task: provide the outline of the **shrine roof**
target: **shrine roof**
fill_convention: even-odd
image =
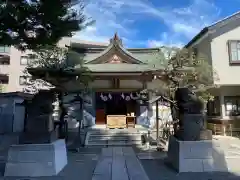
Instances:
[[[143,51],[145,52],[141,52],[141,50],[132,52],[133,51],[131,51],[127,49],[132,55],[132,57],[133,57],[143,63],[149,63],[153,57],[153,53],[154,53],[150,48],[149,52]],[[98,57],[99,57],[99,53],[86,53],[85,55],[84,53],[83,59],[85,63],[90,63],[90,62]]]
[[[116,53],[119,55],[124,57],[124,60],[129,62],[130,63],[138,64],[145,63],[143,64],[148,64],[156,53],[160,51],[160,48],[126,48],[123,46],[122,41],[118,36],[119,35],[115,34],[108,45],[97,44],[93,45],[93,43],[89,44],[77,43],[71,43],[71,49],[75,51],[82,55],[82,56],[84,63],[89,64],[99,64],[103,61],[107,59],[105,58],[108,57]]]
[[[130,72],[134,73],[135,72],[140,73],[144,72],[155,71],[164,69],[164,66],[160,65],[157,69],[154,65],[156,60],[156,54],[158,58],[159,56],[160,48],[127,48],[127,49],[123,47],[122,41],[116,33],[110,41],[109,45],[88,43],[89,44],[75,43],[70,43],[70,48],[74,51],[78,53],[79,63],[78,62],[78,58],[74,63],[73,61],[73,66],[69,67],[70,71],[60,72],[65,75],[73,75],[79,73],[81,70],[81,66],[86,67],[90,72],[97,73],[113,73]],[[42,74],[47,71],[53,73],[58,70],[53,70],[41,68],[31,68],[27,70],[33,75]],[[72,60],[69,58],[69,62]]]

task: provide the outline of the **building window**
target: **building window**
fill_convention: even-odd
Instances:
[[[26,56],[21,56],[20,61],[20,65],[28,65],[28,59],[30,59]]]
[[[0,53],[0,65],[10,65],[10,56],[8,55],[1,55]]]
[[[9,82],[9,76],[6,74],[0,74],[0,84],[8,84]]]
[[[236,116],[240,115],[240,96],[226,96],[224,97],[225,109],[225,114],[228,116]]]
[[[0,53],[10,53],[10,46],[0,46]]]
[[[219,97],[214,97],[214,100],[213,101],[209,101],[207,104],[207,115],[210,116],[220,116],[220,101]]]
[[[31,55],[25,56],[21,56],[20,61],[20,65],[31,65],[31,63],[33,63],[36,57],[35,56],[30,54]]]
[[[232,41],[234,40],[230,41],[229,40],[228,45],[229,53],[230,63],[234,64],[238,63],[237,64],[239,63],[240,65],[240,40],[238,40]]]
[[[22,85],[26,85],[31,79],[31,77],[27,76],[20,76],[19,79],[19,84]]]

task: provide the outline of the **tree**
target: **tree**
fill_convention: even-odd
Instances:
[[[15,0],[1,0],[0,5],[0,40],[1,44],[8,45],[12,45],[20,50],[33,49],[37,49],[42,46],[49,45],[54,45],[63,37],[71,37],[74,32],[81,30],[93,22],[91,19],[87,19],[83,13],[84,9],[84,5],[83,0]]]
[[[67,47],[63,48],[55,46],[46,46],[34,51],[34,53],[28,54],[29,61],[28,65],[25,69],[24,72],[26,79],[26,85],[24,89],[25,92],[30,90],[37,91],[42,88],[52,88],[56,87],[64,89],[62,85],[63,83],[68,81],[72,79],[76,79],[77,78],[80,83],[83,89],[88,87],[87,86],[90,76],[88,69],[83,65],[82,56],[76,52],[71,50]],[[45,79],[45,77],[36,77],[30,78],[29,70],[34,72],[36,69],[45,70],[47,74],[48,72],[52,72],[54,75],[52,79]],[[76,76],[77,75],[67,75],[74,71],[76,65],[80,74]],[[83,77],[81,73],[85,74]]]
[[[83,61],[81,55],[67,48],[62,48],[55,46],[46,46],[46,47],[38,50],[34,53],[28,55],[30,62],[26,68],[24,72],[25,73],[25,77],[29,77],[29,73],[32,74],[36,73],[37,75],[33,76],[32,80],[26,81],[26,88],[23,89],[29,93],[29,89],[33,89],[37,92],[40,90],[36,88],[38,87],[55,88],[60,102],[59,105],[60,111],[61,111],[59,127],[59,132],[61,137],[65,137],[67,135],[63,132],[64,124],[64,118],[66,111],[63,105],[63,96],[66,91],[64,85],[67,82],[73,80],[78,82],[82,92],[88,88],[88,83],[91,79],[90,73],[87,68],[83,65]],[[78,74],[75,73],[75,69],[76,65]],[[42,72],[40,73],[45,75],[38,75],[38,72]],[[40,86],[35,84],[42,83]],[[84,102],[81,98],[80,103]],[[83,107],[81,103],[81,108]]]
[[[155,54],[155,58],[151,62],[158,70],[154,72],[155,78],[159,84],[156,88],[150,90],[158,93],[166,98],[168,98],[170,103],[173,121],[177,121],[176,105],[174,96],[177,89],[180,88],[186,87],[190,89],[198,95],[198,96],[203,102],[205,104],[210,100],[214,98],[208,90],[216,87],[213,82],[218,79],[217,73],[214,71],[207,58],[206,55],[200,53],[196,54],[193,49],[178,48],[172,47],[164,47],[159,53]]]

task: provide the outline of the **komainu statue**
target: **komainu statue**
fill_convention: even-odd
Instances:
[[[20,139],[20,143],[29,143],[33,144],[40,143],[49,143],[55,140],[56,140],[54,129],[53,118],[52,120],[53,107],[52,103],[54,102],[55,96],[55,95],[54,91],[48,90],[41,90],[35,95],[34,96],[30,102],[27,102],[26,106],[27,114],[25,122],[25,127],[24,132]]]
[[[187,141],[191,141],[204,140],[212,139],[212,134],[210,130],[206,130],[205,127],[205,122],[204,103],[198,98],[196,94],[189,89],[187,88],[178,88],[175,94],[175,99],[177,104],[179,120],[179,129],[176,133],[175,135],[178,139]]]

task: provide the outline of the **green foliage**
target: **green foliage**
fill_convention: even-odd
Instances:
[[[1,44],[8,45],[12,45],[20,50],[33,49],[37,49],[42,46],[47,45],[54,45],[63,37],[71,37],[74,32],[81,30],[94,21],[88,20],[83,13],[84,9],[84,5],[83,0],[1,0],[0,5],[0,40]]]
[[[28,57],[30,60],[28,67],[44,68],[49,69],[65,70],[66,69],[82,63],[82,62],[79,57],[78,59],[78,55],[76,52],[72,51],[67,48],[63,48],[55,46],[46,46],[43,48],[38,48],[40,49],[34,51],[34,53],[28,55]]]
[[[41,48],[37,50],[33,53],[28,55],[30,61],[28,65],[24,71],[25,74],[28,74],[28,70],[29,68],[34,69],[39,69],[47,73],[52,71],[56,72],[54,76],[50,78],[49,76],[50,80],[46,79],[42,79],[49,82],[51,83],[55,81],[54,85],[62,85],[64,82],[73,80],[74,81],[79,81],[77,82],[81,84],[86,88],[87,86],[89,81],[91,81],[91,75],[88,69],[84,65],[82,57],[78,53],[67,48],[63,48],[55,46],[46,46],[43,48]],[[70,76],[66,75],[69,73],[70,74],[74,72],[75,70],[79,73],[74,76],[70,75]],[[78,68],[76,69],[76,65]],[[36,78],[38,77],[33,77]]]
[[[194,91],[203,101],[212,100],[213,96],[208,92],[208,90],[215,87],[213,81],[218,79],[217,75],[210,64],[206,56],[202,54],[197,54],[191,49],[183,49],[171,47],[164,47],[155,57],[156,67],[159,67],[159,71],[155,72],[156,77],[162,81],[158,81],[162,84],[160,91],[169,96],[173,96],[177,88],[182,87],[187,87]]]

